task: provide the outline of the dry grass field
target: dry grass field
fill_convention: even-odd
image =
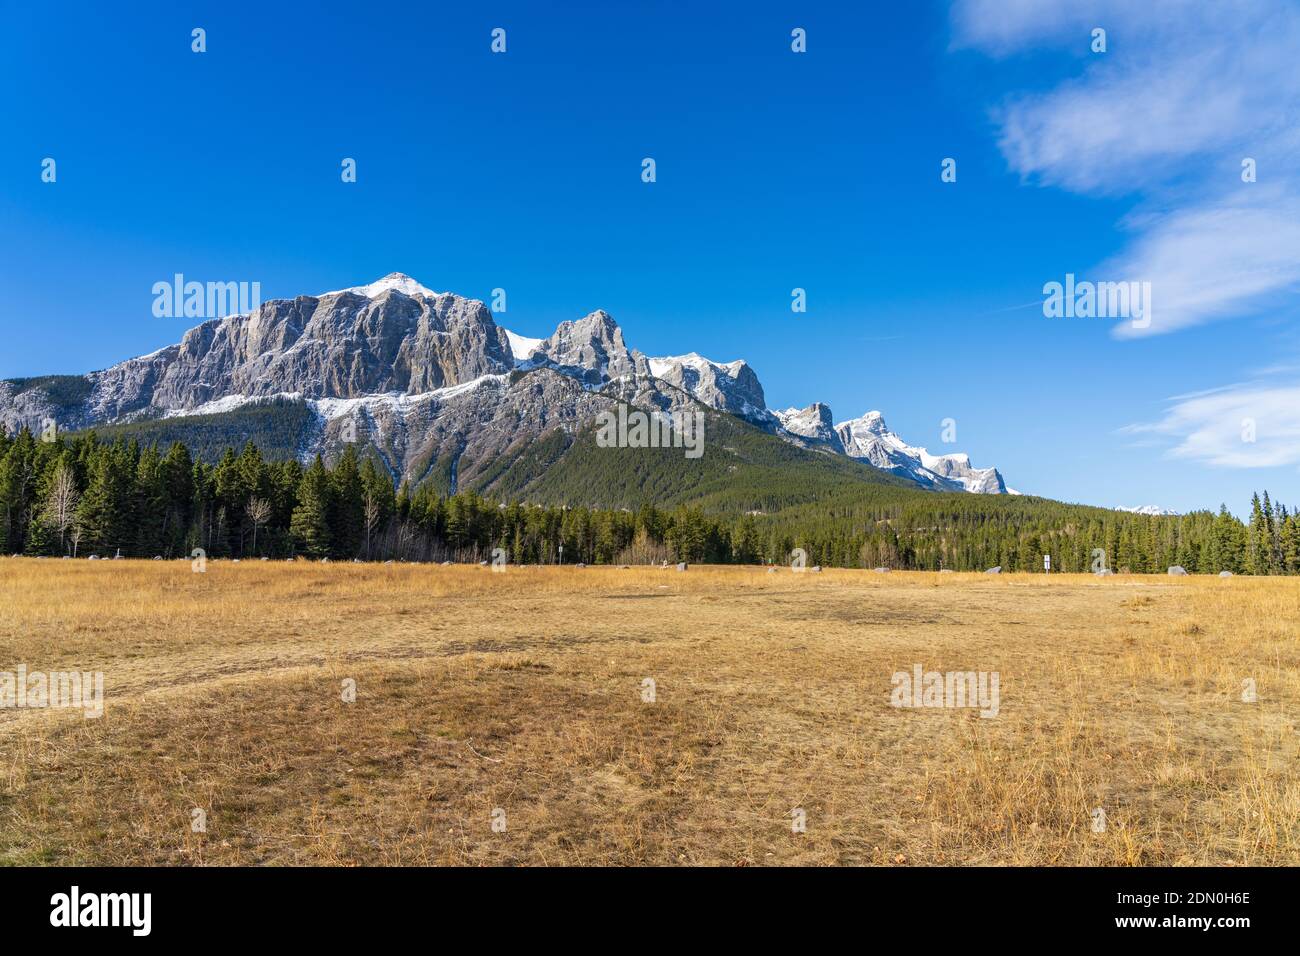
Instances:
[[[0,560],[0,669],[103,671],[105,710],[98,720],[74,710],[0,709],[0,864],[270,864],[1065,865],[1300,864],[1300,580],[939,574],[706,568],[510,568],[213,562],[199,575],[187,562]],[[918,663],[927,669],[999,672],[1000,712],[987,720],[971,709],[900,709],[890,706],[891,676]],[[206,833],[191,829],[193,809],[206,813]],[[803,809],[807,832],[793,832],[792,810]],[[1093,809],[1106,811],[1105,831],[1092,832]],[[342,700],[345,679],[356,681],[356,702]],[[1242,701],[1246,678],[1254,680],[1258,699]],[[644,679],[654,679],[654,702],[643,701]]]

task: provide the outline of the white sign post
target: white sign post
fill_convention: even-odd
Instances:
[[[1044,555],[1043,560],[1045,572],[1050,572],[1051,568],[1051,555]]]

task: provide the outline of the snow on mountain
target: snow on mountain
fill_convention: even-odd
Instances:
[[[353,293],[369,298],[374,298],[388,291],[396,291],[409,296],[419,295],[435,299],[440,294],[427,288],[411,277],[403,273],[395,272],[366,285],[351,287],[346,289],[323,293],[318,298],[346,293]]]
[[[517,361],[522,362],[528,360],[533,353],[538,350],[545,340],[541,338],[531,338],[519,335],[507,329],[502,328],[508,339],[512,355]]]
[[[910,446],[888,428],[880,411],[871,411],[858,418],[834,426],[846,455],[936,489],[988,494],[1004,494],[1008,491],[999,472],[994,468],[977,469],[972,466],[968,455],[962,453],[938,456],[932,455],[923,447]]]
[[[471,381],[418,393],[388,392],[371,394],[349,398],[310,398],[299,392],[283,392],[270,395],[228,395],[189,409],[170,409],[164,412],[162,418],[173,418],[226,413],[248,406],[284,400],[291,401],[302,401],[328,420],[352,415],[359,410],[383,407],[398,411],[419,403],[449,399],[488,384],[501,385],[507,381],[508,375],[483,375]]]
[[[776,426],[777,418],[766,408],[763,390],[757,376],[744,360],[722,363],[713,362],[695,352],[679,356],[653,357],[646,360],[649,372],[652,376],[683,390],[704,404],[710,407],[733,414],[770,429]]]
[[[1177,516],[1179,512],[1154,505],[1141,505],[1143,506],[1129,507],[1118,506],[1112,510],[1149,516]]]

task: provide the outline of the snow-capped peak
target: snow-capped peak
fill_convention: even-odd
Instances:
[[[865,460],[874,466],[912,479],[923,485],[941,489],[991,494],[1010,493],[996,468],[973,468],[966,453],[932,455],[923,447],[909,445],[887,427],[881,412],[874,410],[834,427],[847,456]]]
[[[391,290],[411,297],[418,295],[431,298],[438,297],[438,293],[424,286],[408,275],[398,272],[394,272],[366,285],[358,286],[332,292],[323,293],[320,297],[351,292],[371,299]]]
[[[738,360],[728,363],[715,362],[695,352],[691,352],[678,356],[648,357],[651,374],[660,377],[675,366],[685,366],[698,372],[708,368],[723,370],[730,378],[735,378],[746,364],[743,360]]]
[[[1148,516],[1177,516],[1179,512],[1154,505],[1141,505],[1143,506],[1129,507],[1118,506],[1114,510]]]
[[[889,434],[882,412],[875,409],[867,412],[858,418],[846,421],[836,426],[836,428],[846,428],[855,431],[863,431],[880,435]]]
[[[763,427],[770,428],[778,425],[778,418],[767,409],[762,387],[755,373],[743,359],[721,364],[694,352],[682,355],[647,358],[646,363],[651,375],[687,392],[706,405],[737,415]]]

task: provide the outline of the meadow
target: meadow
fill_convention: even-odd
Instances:
[[[103,715],[34,707],[0,709],[0,864],[281,865],[1300,865],[1300,578],[809,572],[753,567],[514,567],[210,561],[200,574],[186,561],[71,561],[0,558],[0,670],[103,672]],[[969,707],[893,707],[894,674],[921,669],[998,674],[997,716]]]

